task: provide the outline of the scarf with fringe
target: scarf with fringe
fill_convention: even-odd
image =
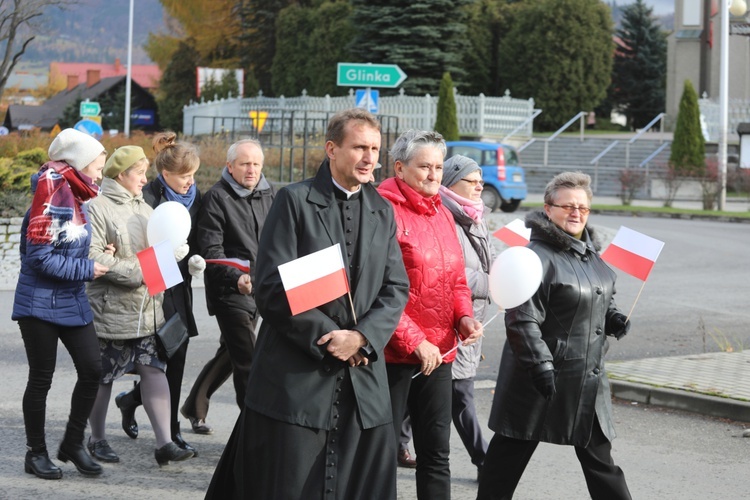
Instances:
[[[66,163],[52,161],[43,165],[39,170],[36,190],[29,213],[29,223],[26,237],[28,242],[35,244],[50,244],[55,245],[77,241],[87,236],[86,218],[81,205],[99,194],[99,187],[88,177]]]

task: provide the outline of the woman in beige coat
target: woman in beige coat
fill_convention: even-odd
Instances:
[[[157,446],[154,456],[160,465],[193,457],[193,452],[179,448],[171,439],[169,389],[165,373],[166,361],[157,349],[155,331],[164,324],[161,293],[150,298],[136,253],[149,247],[147,239],[147,224],[153,210],[143,199],[142,190],[147,181],[146,174],[149,164],[142,148],[135,146],[124,146],[115,151],[105,165],[101,195],[89,208],[92,231],[91,257],[110,268],[105,276],[87,288],[94,315],[94,321],[102,356],[102,375],[96,401],[90,416],[91,436],[88,447],[93,456],[104,462],[118,462],[119,458],[109,445],[105,437],[105,422],[114,380],[127,373],[137,373],[141,379],[143,405],[154,430]],[[183,258],[187,253],[187,244],[174,253]]]

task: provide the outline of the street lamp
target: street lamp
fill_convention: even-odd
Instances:
[[[728,119],[728,87],[729,23],[729,18],[730,14],[736,16],[744,16],[747,10],[747,5],[745,0],[726,0],[726,7],[721,14],[721,37],[720,60],[720,86],[719,90],[720,100],[720,134],[718,163],[719,173],[720,194],[718,202],[718,211],[725,211],[726,203],[727,165],[727,141]]]
[[[126,90],[125,101],[124,133],[126,137],[130,136],[131,97],[132,65],[132,50],[133,28],[134,6],[134,0],[130,0],[129,11],[128,45],[127,56]]]

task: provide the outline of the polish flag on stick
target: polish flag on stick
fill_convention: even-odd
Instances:
[[[499,239],[510,247],[519,246],[525,246],[529,243],[531,231],[530,228],[526,228],[524,223],[521,219],[517,218],[493,233],[493,236]]]
[[[278,266],[278,270],[285,290],[292,314],[295,315],[317,307],[349,293],[349,286],[340,245],[338,244]]]
[[[224,265],[234,267],[247,274],[249,274],[250,270],[250,265],[249,260],[244,260],[236,258],[222,258],[218,259],[205,259],[206,264],[213,264]]]
[[[600,255],[603,260],[625,272],[643,281],[647,279],[665,243],[623,226],[621,226],[608,248]]]
[[[611,243],[601,255],[603,260],[629,274],[643,281],[640,290],[626,319],[629,319],[645,285],[647,279],[665,243],[628,228],[621,226]]]
[[[183,277],[180,271],[173,252],[172,246],[169,240],[165,240],[142,251],[137,253],[137,257],[140,263],[144,282],[148,289],[150,295],[152,296],[176,285],[183,282]]]

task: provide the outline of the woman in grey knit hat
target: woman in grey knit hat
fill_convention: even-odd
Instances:
[[[481,198],[483,187],[481,167],[472,159],[459,155],[455,155],[444,162],[444,173],[440,193],[443,204],[453,215],[464,258],[468,285],[472,292],[472,299],[475,319],[484,323],[491,302],[489,292],[489,271],[494,255],[487,224],[484,217],[485,207]],[[459,346],[452,368],[452,415],[453,423],[473,463],[477,468],[479,477],[488,445],[482,435],[475,408],[473,385],[482,352],[482,337],[475,343],[468,346]]]

